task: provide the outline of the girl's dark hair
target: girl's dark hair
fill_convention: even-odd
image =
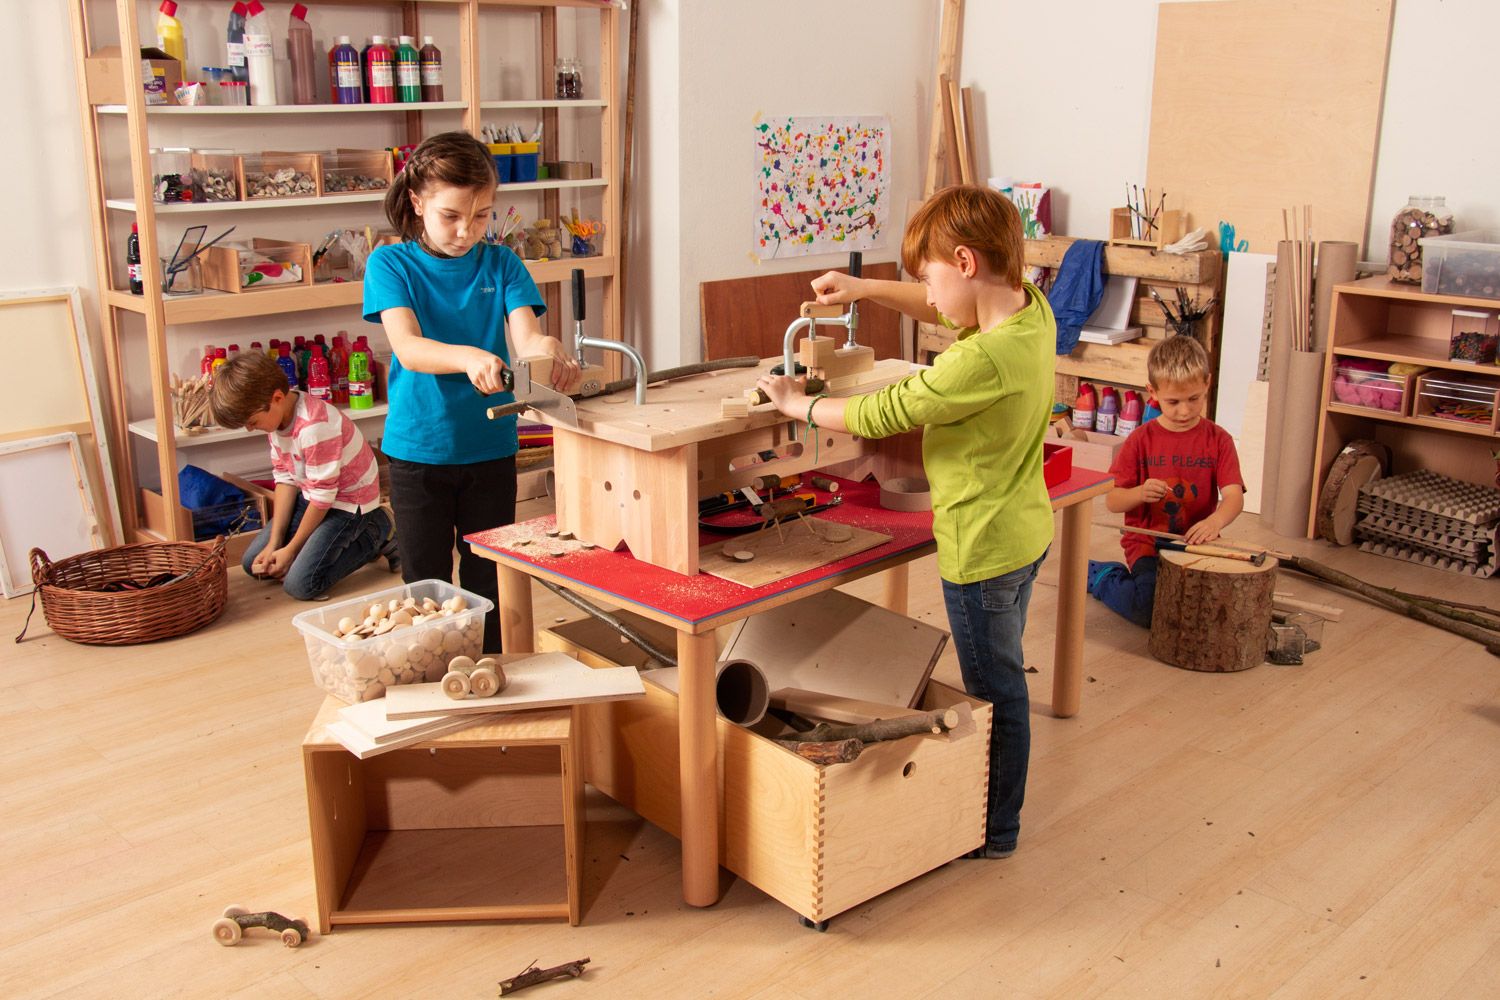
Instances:
[[[497,183],[493,160],[486,145],[467,132],[451,131],[429,137],[417,147],[388,190],[384,202],[386,216],[404,240],[417,240],[423,230],[422,223],[412,204],[411,193],[419,194],[432,185],[443,185],[469,189],[493,188]]]

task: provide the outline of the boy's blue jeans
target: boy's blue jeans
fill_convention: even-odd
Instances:
[[[1149,629],[1152,621],[1159,558],[1152,556],[1143,556],[1137,560],[1132,571],[1118,563],[1118,569],[1102,574],[1093,589],[1093,595],[1118,614],[1137,625]]]
[[[986,847],[1002,851],[1013,850],[1017,845],[1029,758],[1029,704],[1022,641],[1030,595],[1045,553],[1033,563],[992,579],[962,585],[943,580],[943,592],[950,626],[965,688],[971,696],[990,702],[993,707],[993,728],[990,750]]]
[[[358,514],[330,508],[297,555],[282,581],[285,592],[297,600],[314,600],[338,582],[375,558],[391,533],[391,522],[385,510],[378,506]],[[269,541],[269,525],[251,542],[242,559],[242,567],[247,574],[252,575],[252,563]],[[305,498],[299,494],[284,542],[294,536],[308,505]]]

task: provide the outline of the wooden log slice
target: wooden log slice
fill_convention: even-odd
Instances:
[[[1356,440],[1348,444],[1335,459],[1319,495],[1315,518],[1315,532],[1317,536],[1340,545],[1352,544],[1360,487],[1384,475],[1389,468],[1390,452],[1388,447],[1376,441]]]
[[[1253,667],[1264,661],[1276,576],[1276,560],[1269,557],[1261,567],[1239,560],[1164,550],[1160,552],[1149,651],[1160,661],[1188,670],[1211,672],[1235,672]]]

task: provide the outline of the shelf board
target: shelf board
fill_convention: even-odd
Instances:
[[[1416,364],[1462,372],[1486,374],[1500,374],[1500,368],[1494,365],[1481,365],[1452,361],[1448,358],[1449,342],[1445,339],[1397,335],[1386,335],[1334,346],[1330,349],[1334,355],[1368,358],[1385,361]]]
[[[1466,296],[1425,293],[1417,286],[1392,281],[1383,275],[1335,285],[1335,291],[1341,294],[1385,298],[1426,305],[1496,310],[1500,308],[1500,299]]]
[[[228,211],[267,210],[362,203],[378,203],[384,201],[386,190],[378,190],[346,194],[328,195],[317,197],[273,198],[239,201],[173,203],[156,204],[154,208],[156,215],[218,213]],[[137,205],[133,199],[107,199],[106,204],[110,209],[134,213]]]
[[[257,431],[217,429],[195,434],[179,432],[174,435],[176,446],[180,448],[208,445],[231,440],[256,440]],[[158,440],[155,418],[147,418],[129,423],[130,433],[154,443]],[[369,409],[353,410],[346,407],[338,407],[345,417],[355,420],[361,420],[378,416],[385,416],[388,410],[388,404],[380,403]]]
[[[1394,424],[1466,434],[1494,439],[1498,436],[1487,427],[1458,421],[1416,416],[1402,416],[1397,414],[1337,403],[1328,403],[1325,408],[1331,413],[1381,421]]]
[[[520,109],[605,108],[607,104],[603,99],[542,99],[540,100],[505,100],[483,101],[480,104],[481,109]]]
[[[336,104],[248,106],[199,106],[147,105],[146,112],[148,117],[254,117],[317,114],[345,114],[464,110],[468,109],[468,103],[463,101],[344,105]],[[95,110],[101,114],[122,116],[128,113],[125,105],[98,105]]]
[[[592,178],[576,180],[548,180],[532,182],[518,182],[499,184],[496,189],[497,193],[524,191],[547,190],[556,190],[572,188],[604,187],[608,185],[608,180],[603,178]]]

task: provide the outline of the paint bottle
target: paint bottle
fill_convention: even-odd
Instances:
[[[247,8],[244,2],[235,2],[229,16],[227,30],[227,67],[230,72],[229,80],[244,83],[249,82],[245,56],[244,38]]]
[[[419,52],[421,88],[421,100],[425,102],[438,102],[444,100],[441,52],[434,43],[431,35],[423,36],[423,45]]]
[[[309,366],[311,358],[311,342],[307,341],[305,337],[296,336],[293,354],[296,362],[298,375],[298,387],[306,390],[308,382]]]
[[[228,363],[227,348],[216,348],[210,371],[211,377],[217,377],[217,372]]]
[[[371,45],[365,50],[365,81],[367,102],[373,104],[394,103],[396,98],[394,71],[394,55],[390,47],[386,45],[384,36],[375,35],[372,39]]]
[[[252,354],[260,354],[265,353],[265,349],[261,342],[257,341],[251,341],[249,350]]]
[[[240,353],[239,345],[235,344],[229,344],[227,350],[227,359],[232,360],[238,357]]]
[[[325,402],[332,402],[332,382],[329,369],[329,364],[321,345],[314,344],[311,350],[307,388],[310,395]]]
[[[214,360],[216,356],[216,348],[211,344],[204,347],[202,356],[200,360],[200,374],[205,375],[211,375]]]
[[[186,67],[185,40],[182,24],[175,16],[177,9],[176,0],[161,0],[156,26],[156,35],[157,47]]]
[[[349,405],[349,352],[346,337],[342,331],[333,338],[333,345],[330,355],[330,374],[333,384],[333,401],[339,405]]]
[[[268,356],[274,361],[279,357],[279,348],[282,342],[278,339],[273,338],[269,342],[269,346],[267,352]]]
[[[1081,383],[1073,407],[1073,413],[1072,422],[1074,427],[1083,430],[1090,430],[1094,427],[1096,403],[1092,386],[1088,383]]]
[[[131,224],[131,234],[127,237],[126,258],[130,294],[137,295],[143,295],[142,267],[139,240],[138,222]]]
[[[289,389],[295,389],[298,385],[298,376],[296,363],[291,354],[291,346],[283,341],[278,348],[277,363],[287,380]]]
[[[351,45],[349,36],[340,34],[329,54],[330,88],[332,102],[336,104],[363,104],[360,53]]]
[[[1143,410],[1143,404],[1139,395],[1133,391],[1126,391],[1115,433],[1119,436],[1127,436],[1140,426]]]
[[[1108,434],[1114,433],[1117,418],[1119,411],[1119,401],[1113,387],[1107,386],[1102,388],[1096,416],[1095,428],[1099,433]]]
[[[1142,423],[1147,422],[1161,416],[1161,410],[1158,402],[1154,396],[1150,396],[1143,410]]]
[[[312,29],[306,20],[307,7],[300,3],[294,3],[290,14],[287,47],[292,70],[293,102],[299,105],[306,105],[315,103],[315,61]]]
[[[349,356],[349,407],[354,410],[370,409],[374,406],[373,389],[370,367],[370,357],[365,345],[365,340],[361,337],[356,343]]]
[[[414,44],[413,36],[401,35],[394,52],[396,93],[398,102],[405,103],[415,103],[422,101],[420,56]]]
[[[246,63],[249,80],[250,104],[254,106],[269,106],[277,104],[276,84],[270,18],[260,0],[249,0],[244,37]]]

